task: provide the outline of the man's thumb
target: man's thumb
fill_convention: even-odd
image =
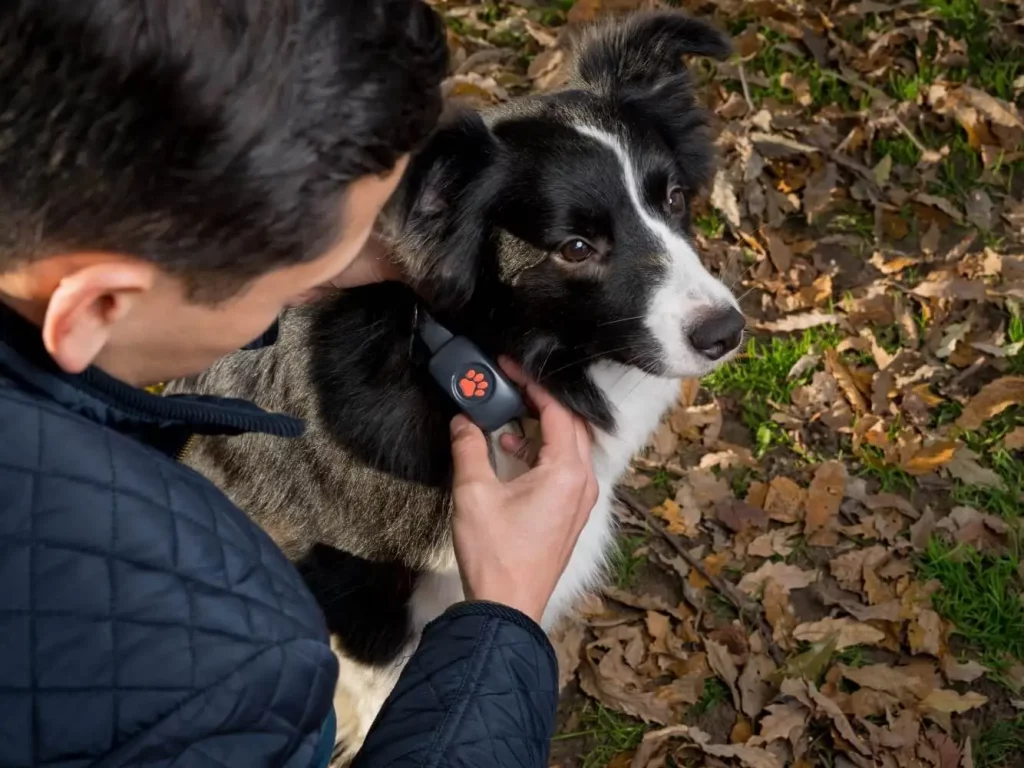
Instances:
[[[481,430],[466,417],[460,413],[451,421],[452,454],[454,471],[453,484],[458,485],[473,482],[488,482],[497,480],[494,471],[490,463],[487,440]]]

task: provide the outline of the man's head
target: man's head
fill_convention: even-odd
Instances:
[[[341,271],[359,250],[403,169],[406,156],[430,133],[441,109],[439,87],[446,64],[443,24],[420,0],[11,0],[0,5],[0,298],[42,326],[47,347],[61,365],[74,372],[93,362],[133,382],[194,372],[261,333],[290,299]]]

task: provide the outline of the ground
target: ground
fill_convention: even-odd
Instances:
[[[576,29],[600,15],[674,4],[711,18],[734,37],[736,56],[724,63],[691,62],[704,101],[713,112],[721,168],[693,214],[699,251],[741,296],[752,334],[742,357],[700,384],[685,382],[675,409],[624,480],[620,539],[607,588],[555,634],[565,689],[551,765],[566,768],[694,766],[929,766],[955,768],[1024,765],[1024,619],[1020,559],[1024,431],[1024,122],[1024,51],[1021,1],[927,0],[832,2],[825,0],[690,0],[436,1],[448,24],[453,60],[447,95],[484,104],[559,86]]]

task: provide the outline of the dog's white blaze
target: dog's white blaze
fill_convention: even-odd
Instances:
[[[731,292],[704,267],[690,243],[651,213],[643,203],[634,164],[622,142],[614,135],[588,125],[575,125],[576,130],[610,150],[616,158],[622,171],[624,184],[637,217],[663,246],[668,263],[666,280],[653,291],[644,323],[665,352],[664,364],[671,375],[682,377],[699,377],[711,372],[722,360],[713,362],[695,352],[687,338],[702,316],[729,307],[740,309]]]

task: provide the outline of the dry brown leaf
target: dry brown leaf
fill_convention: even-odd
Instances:
[[[666,499],[662,504],[652,509],[652,513],[666,522],[666,527],[669,533],[683,536],[687,538],[693,538],[699,535],[699,524],[702,516],[699,508],[695,504],[682,508],[674,499]]]
[[[573,679],[580,664],[585,636],[585,626],[577,617],[571,616],[564,619],[548,634],[554,649],[558,663],[559,675],[559,691],[564,690],[565,686]]]
[[[750,595],[755,595],[762,592],[766,581],[770,579],[786,592],[807,587],[816,581],[818,576],[818,571],[805,571],[797,566],[779,562],[765,562],[756,572],[745,574],[738,585],[739,589]]]
[[[956,425],[962,429],[969,430],[977,430],[989,419],[997,415],[1013,405],[1024,402],[1024,377],[1018,376],[1007,376],[991,382],[982,388],[968,403],[957,420]]]
[[[845,467],[841,462],[832,461],[819,466],[808,489],[805,503],[806,513],[804,532],[808,534],[824,529],[832,523],[838,513],[844,495],[847,475]]]
[[[851,371],[842,361],[837,350],[830,349],[825,352],[826,368],[834,377],[840,389],[855,412],[863,413],[869,409],[866,399],[857,386],[856,381]]]
[[[821,712],[829,717],[842,737],[847,741],[859,752],[864,755],[870,754],[870,750],[855,732],[850,723],[837,704],[819,691],[814,684],[805,680],[793,678],[786,678],[781,687],[781,693],[791,695],[810,709]]]
[[[885,633],[867,624],[843,617],[845,618],[828,618],[815,622],[798,625],[793,632],[794,639],[815,643],[824,641],[832,635],[836,635],[836,648],[840,650],[857,645],[877,645],[885,641]]]
[[[925,653],[937,657],[942,656],[944,648],[943,627],[942,620],[934,610],[924,609],[908,624],[908,640],[911,652],[916,654]]]
[[[739,533],[750,528],[762,529],[766,527],[768,520],[764,510],[731,497],[715,507],[715,516],[720,523],[734,532]]]
[[[928,680],[906,667],[893,667],[884,663],[857,668],[840,666],[842,676],[862,687],[890,694],[906,704],[912,703],[924,698],[934,689]]]
[[[775,529],[759,536],[752,541],[747,550],[747,555],[768,558],[776,556],[788,557],[793,551],[790,541],[799,534],[798,526],[793,525]]]
[[[957,447],[956,443],[952,441],[939,441],[917,450],[907,461],[900,463],[900,468],[912,475],[918,476],[930,473],[947,464],[952,460]]]
[[[763,654],[752,654],[739,676],[737,683],[742,706],[740,710],[749,717],[754,718],[760,713],[771,699],[773,688],[768,679],[776,670],[776,666],[770,657]]]
[[[971,660],[961,663],[957,662],[952,656],[944,656],[940,661],[943,672],[949,682],[956,682],[969,683],[973,682],[987,673],[988,669],[978,662]]]
[[[590,645],[579,671],[580,686],[583,691],[605,706],[648,722],[666,724],[674,720],[675,716],[669,703],[652,695],[644,689],[644,681],[626,664],[622,646],[615,643],[597,662],[592,654],[596,643]]]
[[[930,711],[944,714],[961,713],[983,706],[988,702],[988,698],[976,692],[968,692],[962,695],[953,690],[941,689],[930,692],[920,703],[920,708],[924,711]]]
[[[950,476],[961,481],[967,485],[992,488],[1001,488],[1004,484],[1000,475],[993,470],[982,466],[977,460],[979,456],[962,445],[958,445],[954,457],[944,468]]]
[[[855,549],[831,559],[830,568],[832,574],[843,589],[854,592],[859,591],[862,586],[864,563],[868,553],[868,549]]]
[[[772,520],[787,523],[793,523],[803,519],[804,506],[806,491],[790,479],[784,476],[778,476],[771,480],[764,503],[764,510]]]
[[[777,740],[785,740],[796,743],[807,727],[810,719],[810,710],[795,701],[773,704],[767,707],[768,714],[760,721],[760,734],[750,741],[752,746],[759,746]]]
[[[708,756],[733,759],[745,768],[783,768],[783,762],[771,752],[757,747],[741,745],[723,745],[711,743],[711,736],[699,728],[683,725],[674,725],[666,728],[646,733],[634,757],[631,768],[648,768],[663,744],[669,739],[678,738],[686,739],[695,745]]]
[[[1010,432],[1004,437],[1003,444],[1007,450],[1019,450],[1024,448],[1024,427],[1017,427]]]
[[[741,707],[741,701],[736,685],[739,673],[727,646],[708,638],[705,642],[705,647],[708,662],[711,668],[721,680],[727,684],[732,695],[734,708],[739,711]]]

